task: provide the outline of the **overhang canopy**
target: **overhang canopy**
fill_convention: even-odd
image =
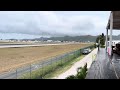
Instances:
[[[113,29],[120,30],[120,11],[113,11],[111,12],[113,15]],[[107,29],[110,29],[110,18],[109,18],[107,26]]]

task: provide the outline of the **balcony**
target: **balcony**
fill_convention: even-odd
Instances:
[[[106,50],[104,48],[100,48],[100,50],[98,51],[96,59],[92,64],[89,70],[88,71],[88,75],[87,73],[86,79],[119,79],[120,77],[120,56],[114,53],[111,59],[108,54],[107,52],[106,54]]]

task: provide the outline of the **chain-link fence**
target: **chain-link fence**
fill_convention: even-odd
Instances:
[[[13,71],[3,74],[0,75],[0,78],[3,79],[42,79],[46,77],[49,73],[55,70],[60,67],[61,67],[66,63],[69,61],[70,61],[78,57],[82,54],[83,49],[90,48],[92,48],[90,49],[94,48],[93,44],[92,46],[90,46],[77,50],[64,54],[59,56],[53,57],[47,60],[43,60],[43,62],[41,62],[33,64],[28,65],[24,67],[19,68]]]

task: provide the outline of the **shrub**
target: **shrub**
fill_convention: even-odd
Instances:
[[[102,44],[101,48],[105,48],[104,44],[103,46]]]
[[[98,47],[96,46],[98,45],[94,44],[94,48]]]
[[[81,67],[77,69],[77,75],[74,76],[74,75],[69,76],[65,79],[85,79],[87,72],[88,68],[87,70],[87,62],[83,68]]]
[[[76,76],[72,75],[66,78],[67,79],[75,79],[75,77]]]

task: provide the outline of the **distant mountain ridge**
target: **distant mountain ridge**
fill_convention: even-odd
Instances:
[[[47,38],[49,37],[43,37],[32,39],[21,39],[23,40],[27,40],[36,41],[34,40],[43,41],[51,40],[56,41],[75,41],[88,42],[86,41],[94,42],[97,40],[95,39],[99,36],[86,35],[83,35],[79,36],[71,36],[57,37],[53,37]],[[114,40],[120,40],[120,35],[115,36],[114,34],[113,39]],[[14,38],[13,40],[15,40]],[[9,38],[9,40],[10,40],[10,39]]]
[[[88,42],[86,41],[95,42],[97,40],[95,39],[99,36],[86,35],[83,35],[79,36],[71,36],[57,37],[52,37],[48,39],[53,40],[67,41],[75,41]],[[113,35],[113,40],[120,40],[120,35],[115,36],[117,35]]]

